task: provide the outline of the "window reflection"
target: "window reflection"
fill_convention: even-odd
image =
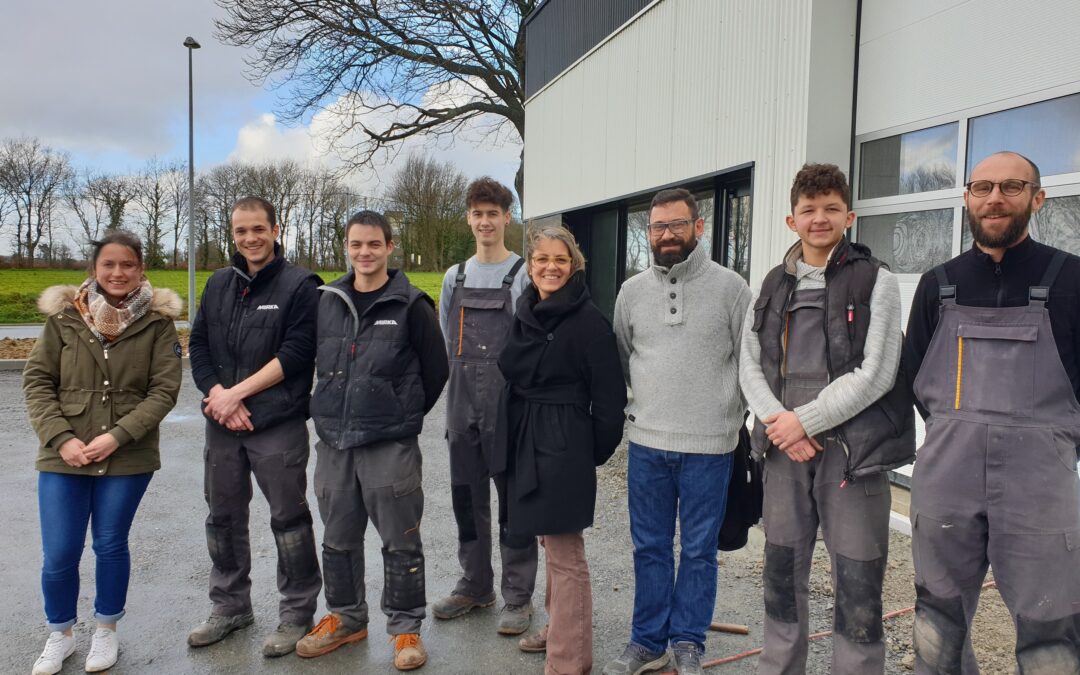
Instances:
[[[861,153],[859,198],[864,199],[891,196],[951,188],[956,186],[956,161],[959,125],[957,121],[943,125],[868,142],[861,144]]]
[[[859,217],[858,222],[858,241],[868,246],[876,258],[889,265],[891,271],[895,273],[922,273],[951,258],[951,249],[953,226],[953,208],[921,211]]]
[[[743,196],[731,196],[728,201],[728,214],[729,230],[726,244],[727,248],[725,259],[727,266],[738,273],[748,282],[750,270],[751,218],[751,198],[748,194]]]
[[[1067,96],[977,117],[970,120],[967,147],[967,176],[976,163],[997,151],[1008,149],[1024,155],[1036,163],[1044,176],[1080,171],[1080,110],[1080,94]]]
[[[647,226],[649,222],[649,203],[629,207],[627,215],[626,253],[624,273],[625,280],[647,269],[650,264],[650,251]]]

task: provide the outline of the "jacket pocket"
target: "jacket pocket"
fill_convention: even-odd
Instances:
[[[770,298],[770,295],[763,295],[758,297],[754,304],[754,318],[752,328],[752,332],[760,332],[763,327],[765,320]]]

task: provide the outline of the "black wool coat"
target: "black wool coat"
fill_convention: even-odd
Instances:
[[[506,380],[502,399],[505,443],[496,457],[495,468],[506,472],[508,489],[508,531],[514,535],[536,535],[578,532],[593,524],[596,490],[596,467],[610,459],[623,435],[626,389],[611,324],[590,299],[582,271],[577,273],[558,291],[542,302],[535,287],[530,284],[519,299],[512,331],[497,363]]]

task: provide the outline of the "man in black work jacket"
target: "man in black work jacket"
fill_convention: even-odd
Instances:
[[[306,422],[313,375],[319,278],[309,271],[289,264],[281,255],[277,240],[280,230],[273,205],[260,197],[245,197],[235,204],[230,221],[236,250],[230,267],[217,270],[207,283],[192,329],[189,351],[193,378],[204,397],[203,412],[207,419],[205,455],[205,496],[210,510],[205,526],[212,567],[210,575],[211,616],[189,633],[188,642],[191,647],[204,647],[253,622],[250,594],[250,551],[248,525],[252,472],[268,502],[278,557],[277,574],[280,624],[262,645],[266,657],[288,654],[310,628],[322,584],[306,493],[306,467],[310,449]]]
[[[984,577],[990,565],[1003,599],[1015,623],[1017,673],[1080,673],[1080,575],[1080,482],[1076,470],[1076,447],[1080,440],[1078,361],[1080,354],[1080,258],[1030,239],[1028,221],[1046,200],[1036,165],[1015,152],[997,152],[980,161],[972,170],[963,196],[974,241],[972,249],[930,271],[921,278],[908,322],[907,361],[920,411],[927,418],[926,437],[914,466],[911,501],[912,540],[917,598],[914,629],[915,673],[978,673],[969,633]]]

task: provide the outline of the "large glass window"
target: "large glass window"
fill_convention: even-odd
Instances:
[[[618,209],[612,209],[593,214],[590,226],[590,259],[588,263],[591,293],[594,303],[609,317],[613,316],[616,292]]]
[[[951,255],[953,224],[953,209],[949,208],[858,217],[858,241],[868,246],[876,258],[888,264],[893,273],[921,273],[949,259]]]
[[[975,164],[987,156],[1003,149],[1013,150],[1027,156],[1039,166],[1042,176],[1080,172],[1080,94],[1067,96],[977,117],[970,119],[967,146],[967,176]]]
[[[958,122],[938,126],[862,143],[861,150],[859,198],[865,199],[909,194],[956,187],[956,162],[959,126]]]
[[[648,233],[649,213],[649,204],[645,203],[628,207],[627,218],[626,249],[624,273],[625,280],[647,269],[650,264],[650,250]]]
[[[1040,210],[1033,214],[1029,223],[1030,236],[1037,241],[1080,255],[1080,196],[1063,196],[1046,200]],[[971,248],[973,240],[965,209],[962,234],[962,251]]]

